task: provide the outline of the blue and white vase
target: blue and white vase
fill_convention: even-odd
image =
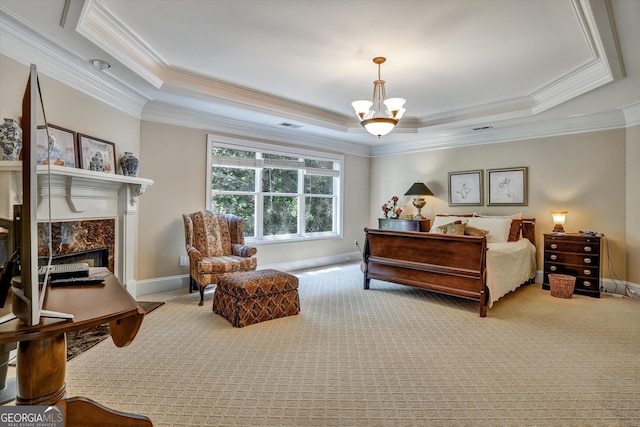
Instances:
[[[92,171],[98,171],[100,172],[104,171],[103,158],[101,152],[97,151],[96,151],[95,155],[92,158],[90,162],[90,167],[88,168]]]
[[[139,166],[139,160],[130,152],[125,152],[123,156],[120,159],[121,170],[123,175],[128,176],[136,176]]]
[[[17,120],[9,118],[5,118],[3,123],[0,127],[0,160],[12,161],[19,160],[19,156],[22,149],[22,131],[18,124]]]

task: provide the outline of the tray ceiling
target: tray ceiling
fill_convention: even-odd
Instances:
[[[63,73],[65,66],[75,68],[75,73],[103,88],[105,101],[144,119],[171,122],[210,129],[220,129],[294,140],[373,155],[433,147],[440,147],[498,139],[544,121],[551,130],[562,119],[576,120],[574,116],[607,113],[605,121],[625,124],[619,109],[640,103],[640,95],[624,99],[620,95],[595,109],[591,100],[581,104],[581,97],[603,86],[622,79],[637,65],[637,52],[624,68],[621,53],[628,46],[626,9],[640,11],[629,1],[531,0],[364,1],[266,0],[193,0],[171,1],[139,0],[68,0],[32,1],[1,0],[0,13],[8,35],[0,41],[2,53],[26,63],[19,39],[27,33],[32,51],[36,40],[59,51],[57,62],[52,54],[41,62],[47,74]],[[370,99],[377,70],[371,60],[375,55],[388,58],[382,69],[388,95],[407,98],[407,112],[397,129],[380,140],[366,133],[355,118],[349,103],[356,99]],[[96,72],[87,61],[92,58],[105,59],[113,66],[105,72]],[[574,110],[560,108],[570,102]]]

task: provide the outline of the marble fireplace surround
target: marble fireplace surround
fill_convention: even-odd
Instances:
[[[96,228],[114,235],[104,238],[113,241],[113,253],[109,255],[113,260],[113,269],[114,273],[132,296],[136,298],[136,287],[134,261],[137,243],[137,211],[139,198],[154,181],[148,179],[52,165],[50,176],[47,166],[38,166],[38,202],[37,217],[39,222],[47,222],[50,201],[52,222],[76,227],[81,223],[91,228],[94,223]],[[13,214],[13,205],[22,203],[21,163],[17,161],[0,161],[0,218],[12,220]],[[55,242],[63,237],[54,235],[52,240]],[[60,229],[54,225],[53,230]]]

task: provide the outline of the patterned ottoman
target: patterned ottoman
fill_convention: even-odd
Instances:
[[[275,270],[267,269],[226,275],[220,278],[213,296],[213,311],[226,319],[235,327],[242,327],[260,322],[298,314],[300,307],[298,291],[298,280],[296,276]]]

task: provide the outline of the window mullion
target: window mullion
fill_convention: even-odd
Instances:
[[[263,170],[262,167],[256,171],[255,178],[256,205],[255,207],[256,229],[256,239],[262,239],[264,232],[264,194],[261,187]]]

